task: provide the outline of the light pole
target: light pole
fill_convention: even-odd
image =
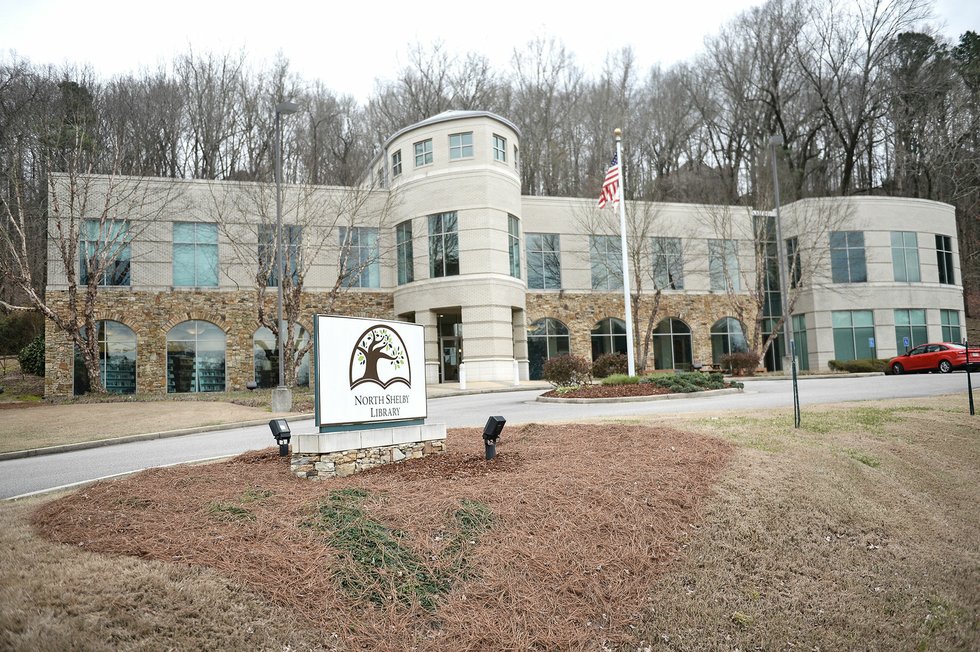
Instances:
[[[285,276],[283,232],[282,223],[282,116],[296,113],[300,109],[296,103],[285,101],[277,105],[275,111],[275,155],[274,168],[276,191],[276,251],[278,348],[279,385],[272,391],[272,404],[271,408],[273,413],[290,412],[292,405],[292,397],[290,389],[285,385],[284,374],[284,340],[288,332],[283,323],[283,281]]]
[[[800,425],[800,413],[797,382],[797,373],[795,343],[792,337],[792,332],[788,302],[789,292],[786,253],[781,231],[780,198],[776,159],[777,146],[781,146],[784,142],[780,133],[770,136],[769,143],[771,147],[771,163],[773,179],[778,267],[780,278],[781,313],[783,322],[784,350],[783,365],[785,370],[787,360],[791,369],[794,401],[794,423],[797,429]]]

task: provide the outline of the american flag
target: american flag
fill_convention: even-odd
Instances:
[[[620,180],[620,166],[618,160],[618,154],[614,154],[607,171],[605,177],[602,187],[598,204],[599,208],[603,208],[610,200],[614,203],[619,201],[618,191]]]

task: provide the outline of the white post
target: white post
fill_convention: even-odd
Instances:
[[[460,390],[466,390],[466,377],[465,364],[461,362],[458,369],[459,385]]]
[[[518,362],[515,358],[513,361],[513,386],[520,386],[520,371]]]
[[[629,376],[636,375],[635,366],[631,301],[630,298],[630,279],[629,272],[626,228],[625,205],[623,191],[625,180],[621,147],[621,129],[617,128],[614,132],[616,143],[618,164],[620,168],[620,181],[618,187],[618,194],[620,213],[622,264],[627,344],[628,370]]]

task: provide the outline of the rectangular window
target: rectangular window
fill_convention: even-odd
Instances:
[[[456,211],[428,215],[430,277],[433,278],[459,275],[458,219]]]
[[[521,278],[520,251],[519,221],[517,217],[513,215],[508,215],[509,260],[510,274],[512,277]]]
[[[797,237],[793,237],[786,240],[787,266],[790,283],[790,287],[794,289],[800,287],[802,275],[801,266],[801,260],[798,239]]]
[[[421,166],[432,164],[433,160],[433,147],[431,138],[414,144],[415,160],[415,167],[423,167]]]
[[[507,148],[506,139],[495,134],[493,136],[493,156],[495,161],[506,162]]]
[[[681,244],[681,238],[654,237],[651,242],[653,278],[656,289],[665,290],[680,290],[684,288],[683,279],[683,264]]]
[[[399,285],[414,282],[413,232],[411,219],[399,224],[396,228],[397,264]]]
[[[839,231],[830,233],[830,246],[832,277],[834,283],[854,283],[867,281],[866,263],[863,232],[857,231]]]
[[[473,156],[473,132],[464,132],[466,133],[452,134],[449,136],[450,150],[450,160],[456,160],[464,158],[468,158]]]
[[[260,271],[267,271],[267,287],[277,287],[279,275],[276,262],[276,226],[264,224],[259,226],[258,239],[258,256]],[[302,226],[298,225],[282,225],[284,242],[283,251],[284,265],[294,285],[298,282],[299,271],[301,260]]]
[[[173,222],[173,287],[216,287],[218,283],[218,233],[216,223]]]
[[[516,144],[513,148],[513,158],[514,166],[516,170],[519,170],[519,166],[518,157],[519,150],[517,145]]]
[[[926,314],[924,309],[896,309],[894,312],[897,349],[900,354],[914,347],[927,342]]]
[[[935,235],[936,244],[937,260],[939,276],[939,283],[944,284],[955,284],[955,278],[953,266],[953,254],[951,242],[951,236]]]
[[[737,254],[737,241],[730,239],[708,239],[710,288],[713,291],[726,291],[730,288],[734,291],[740,291],[740,273]]]
[[[98,220],[85,220],[80,238],[79,247],[80,268],[79,279],[81,284],[87,285],[90,274],[101,274],[98,284],[102,286],[129,286],[131,282],[131,246],[128,231],[128,222],[124,220],[109,220],[103,223]]]
[[[339,234],[339,242],[341,254],[341,270],[342,282],[345,287],[380,288],[380,268],[379,255],[378,228],[372,227],[340,227]]]
[[[891,232],[891,242],[894,278],[895,282],[920,282],[920,278],[917,233],[913,232]]]
[[[807,336],[805,314],[792,315],[792,331],[798,366],[798,370],[805,371],[809,369]]]
[[[398,150],[391,155],[391,161],[392,177],[395,178],[401,175],[402,171],[402,157],[401,150]]]
[[[959,312],[955,310],[940,310],[942,335],[943,342],[951,342],[958,343],[962,341],[962,335],[960,325]]]
[[[527,269],[527,281],[529,289],[561,289],[560,238],[559,234],[547,233],[525,233]]]
[[[622,260],[621,245],[619,236],[590,236],[590,251],[592,286],[593,290],[623,290]]]
[[[876,347],[873,312],[869,310],[861,311],[833,311],[832,318],[835,353],[835,359],[840,360],[872,359],[876,357],[875,352]]]

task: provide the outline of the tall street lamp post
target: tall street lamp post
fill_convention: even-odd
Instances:
[[[792,375],[794,403],[794,423],[797,429],[800,425],[800,413],[798,393],[795,343],[792,336],[788,300],[789,291],[787,267],[788,262],[781,230],[780,197],[776,159],[777,146],[781,146],[784,142],[781,134],[775,134],[768,139],[771,147],[771,163],[773,180],[775,211],[775,224],[777,244],[777,260],[780,279],[781,314],[783,322],[784,351],[783,368],[790,367]]]
[[[282,210],[282,116],[296,113],[300,109],[296,103],[285,101],[277,105],[275,111],[275,156],[276,212],[276,261],[278,345],[278,361],[279,383],[272,393],[272,413],[290,412],[292,405],[291,390],[285,385],[284,368],[284,340],[288,332],[283,322],[283,281],[285,276]]]

